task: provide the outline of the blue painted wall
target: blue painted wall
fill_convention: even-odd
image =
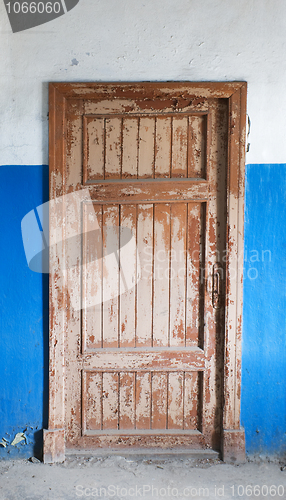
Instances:
[[[28,268],[23,247],[21,233],[21,220],[28,212],[48,199],[48,166],[1,166],[0,170],[1,238],[0,256],[1,276],[0,299],[0,350],[1,354],[0,373],[1,388],[0,395],[0,443],[3,438],[11,443],[17,432],[24,432],[27,439],[15,446],[0,447],[0,457],[29,456],[38,455],[41,451],[41,429],[47,426],[48,379],[48,276],[35,273]]]
[[[286,286],[286,165],[248,165],[246,169],[244,311],[242,375],[242,407],[241,420],[246,432],[246,447],[248,453],[277,454],[285,452],[286,410],[285,378],[286,372]],[[31,210],[48,200],[48,166],[7,166],[0,169],[1,236],[0,345],[1,358],[0,371],[1,388],[0,397],[0,442],[3,437],[10,444],[17,432],[24,432],[28,439],[14,447],[9,444],[6,448],[0,447],[0,457],[7,458],[17,455],[27,457],[40,453],[41,443],[41,429],[47,426],[48,378],[48,285],[47,276],[34,273],[29,270],[24,253],[21,235],[21,220]]]
[[[246,432],[246,445],[248,453],[281,454],[286,452],[286,273],[286,164],[252,165],[246,166],[245,229],[244,305],[243,318],[242,396],[241,420]]]

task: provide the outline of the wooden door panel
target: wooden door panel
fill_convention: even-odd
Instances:
[[[82,274],[82,341],[83,349],[102,347],[102,296],[103,292],[102,285],[103,276],[102,259],[102,206],[95,206],[90,203],[83,203],[83,221],[82,261],[84,270],[89,269],[89,276],[95,275],[96,279],[89,279],[84,271]],[[98,225],[98,230],[93,229]]]
[[[102,430],[102,424],[103,388],[103,372],[83,372],[83,386],[82,403],[83,423],[85,430]]]
[[[133,178],[138,178],[138,152],[139,142],[138,143],[139,136],[139,118],[135,117],[135,118],[122,119],[122,164],[121,177],[122,179]]]
[[[88,436],[104,435],[110,431],[119,435],[122,431],[126,435],[132,435],[155,431],[163,431],[167,434],[177,431],[199,431],[201,417],[200,410],[202,398],[202,384],[199,384],[199,372],[190,372],[172,371],[166,372],[158,370],[147,372],[134,371],[126,372],[84,372],[83,376],[82,405],[82,417],[84,434]]]
[[[136,382],[136,372],[124,372],[119,374],[119,412],[118,429],[126,430],[131,429],[135,429],[136,421],[136,402],[135,398]]]
[[[86,348],[155,347],[171,347],[200,346],[200,339],[203,334],[203,325],[204,243],[205,211],[199,202],[175,203],[136,204],[125,203],[109,205],[83,204],[83,242],[82,257],[86,272],[82,273],[83,306],[82,343]],[[134,246],[126,252],[123,238],[125,229],[129,229],[134,241]],[[126,283],[131,283],[134,279],[134,286],[126,290]],[[98,231],[87,230],[94,227],[94,222],[99,227]],[[136,276],[141,277],[136,286]]]
[[[188,177],[188,130],[189,126],[188,117],[172,117],[172,150],[171,173],[171,177],[177,178],[180,177],[184,178]],[[189,153],[191,156],[191,149]]]
[[[83,165],[83,174],[84,182],[90,183],[95,181],[112,179],[167,178],[205,178],[206,172],[207,136],[207,114],[196,115],[184,114],[180,116],[166,115],[148,116],[141,115],[135,116],[102,116],[84,115],[83,120],[83,148],[84,152]]]
[[[119,207],[115,205],[104,205],[102,217],[103,231],[102,230],[103,238],[102,279],[102,313],[103,317],[102,326],[102,341],[103,347],[118,347],[119,334],[118,330],[119,318],[119,290],[120,282],[118,261],[119,249]],[[98,277],[96,275],[89,278],[98,281]]]
[[[186,346],[197,346],[202,347],[202,342],[204,331],[204,297],[205,275],[205,255],[206,257],[205,244],[206,212],[206,203],[189,203],[187,217],[187,258],[186,269],[187,275],[186,298]]]
[[[154,160],[155,156],[154,154],[155,134],[155,122],[154,118],[150,117],[145,117],[141,116],[139,120],[139,138],[138,165],[138,179],[146,178],[150,178],[154,177]]]
[[[103,430],[118,429],[119,402],[118,394],[120,389],[119,380],[119,374],[111,372],[106,372],[102,374],[102,416],[103,414],[102,422],[102,426]],[[86,402],[89,404],[89,401]]]
[[[104,446],[123,436],[133,436],[133,442],[138,444],[144,433],[146,444],[154,444],[157,435],[171,437],[179,445],[184,436],[196,446],[200,443],[209,446],[219,441],[221,393],[218,372],[222,357],[215,351],[221,326],[207,284],[216,260],[216,251],[225,246],[225,234],[218,231],[225,218],[225,135],[227,128],[227,107],[225,102],[211,99],[204,109],[178,113],[149,112],[128,114],[119,110],[123,104],[112,102],[112,113],[95,103],[93,109],[85,102],[72,103],[69,109],[67,168],[78,189],[80,184],[88,189],[91,201],[83,202],[81,217],[77,221],[83,242],[77,249],[77,262],[83,264],[83,270],[74,271],[75,293],[82,297],[82,312],[74,313],[69,344],[76,354],[67,372],[67,380],[77,377],[76,396],[70,390],[66,410],[78,416],[70,418],[68,440],[71,446],[75,443],[85,447],[96,445]],[[127,231],[135,245],[124,245]]]
[[[154,347],[165,346],[169,346],[169,321],[170,295],[169,276],[170,272],[169,257],[171,245],[170,236],[170,220],[171,204],[156,204],[154,207],[154,217],[153,221],[154,237],[154,243],[153,248],[149,247],[149,251],[152,255],[153,259],[153,288],[152,296],[149,297],[149,301],[153,302],[152,344]]]
[[[172,133],[172,121],[171,117],[156,117],[155,120],[155,127],[156,131],[155,142],[155,178],[163,178],[170,177],[171,167],[171,156],[172,148],[171,150],[172,141],[171,143]]]
[[[184,378],[184,429],[188,430],[196,429],[201,431],[201,423],[202,417],[201,410],[203,406],[203,396],[202,383],[201,383],[203,376],[203,372],[186,372]]]
[[[105,175],[105,118],[83,117],[84,143],[85,150],[84,163],[84,182],[104,179]]]
[[[136,248],[137,234],[137,205],[120,205],[120,246],[119,257],[120,267],[122,271],[120,274],[120,291],[125,290],[128,283],[135,282],[137,274],[140,273],[140,268],[138,260],[138,253]],[[136,294],[136,289],[135,286],[132,288],[127,290],[120,295],[120,309],[119,313],[120,317],[119,336],[119,347],[135,347],[136,343]],[[134,243],[127,253],[124,238],[129,238],[129,231],[125,237],[125,229],[129,229],[130,233],[134,239]]]
[[[208,115],[194,115],[189,117],[188,122],[188,177],[193,178],[206,178],[207,172],[206,165],[207,167],[207,150],[208,144],[207,129],[210,125],[207,124]]]
[[[184,429],[184,414],[185,410],[184,393],[184,381],[185,373],[181,372],[172,372],[168,374],[168,390],[167,413],[167,429]]]
[[[121,145],[122,133],[122,120],[117,117],[105,119],[105,132],[104,149],[105,153],[104,172],[104,179],[117,179],[121,178],[121,171],[122,149]]]
[[[169,346],[178,346],[182,347],[186,345],[186,251],[187,213],[188,209],[187,204],[182,203],[171,204],[171,218],[170,259],[170,279],[170,309],[169,313],[170,331]]]
[[[135,383],[136,405],[136,428],[138,431],[152,428],[151,427],[151,390],[150,392],[151,384],[151,373],[146,371],[137,371],[136,374]]]
[[[152,372],[151,375],[151,384],[150,391],[152,396],[151,399],[151,429],[155,430],[167,428],[167,399],[168,387],[167,382],[168,380],[167,373],[161,372]]]
[[[149,204],[140,205],[139,203],[137,214],[137,246],[138,256],[141,263],[141,278],[137,284],[137,291],[136,310],[137,316],[136,339],[136,346],[141,347],[148,347],[152,345],[152,304],[150,300],[145,300],[151,297],[153,288],[153,256],[149,249],[153,247],[154,238],[153,229],[153,205]]]

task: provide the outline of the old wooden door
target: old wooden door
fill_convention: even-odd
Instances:
[[[52,320],[61,317],[65,360],[63,364],[64,395],[62,399],[66,446],[83,448],[127,446],[220,448],[223,425],[223,404],[226,266],[227,208],[227,169],[229,158],[229,100],[205,93],[199,99],[187,84],[151,84],[117,85],[98,85],[78,96],[76,90],[64,102],[63,118],[65,137],[60,155],[63,160],[64,188],[59,194],[84,193],[77,208],[64,201],[62,206],[64,251],[64,265],[58,265],[58,248],[50,259],[59,269],[62,294],[58,289],[58,276],[52,287],[57,310]],[[80,237],[68,240],[67,227],[72,227]],[[62,173],[55,169],[52,182]]]

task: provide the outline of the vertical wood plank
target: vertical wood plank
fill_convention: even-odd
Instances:
[[[170,372],[168,376],[168,429],[183,429],[183,421],[184,417],[183,413],[184,387],[184,378],[182,372],[176,373]]]
[[[106,119],[106,128],[105,151],[105,179],[121,179],[121,155],[122,133],[122,122],[121,118],[114,117],[112,118]]]
[[[152,375],[152,429],[167,429],[167,373],[153,372]]]
[[[150,178],[154,177],[154,161],[155,151],[154,153],[155,145],[155,118],[149,117],[141,117],[139,124],[139,145],[138,178]]]
[[[118,373],[103,373],[103,393],[102,395],[103,399],[103,403],[102,405],[103,409],[103,429],[118,429],[118,401],[119,381],[119,377]]]
[[[84,400],[86,423],[86,430],[101,430],[102,426],[101,400],[102,396],[102,373],[88,373],[88,371],[85,375],[86,381],[86,391],[84,395],[85,401]]]
[[[67,321],[65,306],[65,302],[59,301],[59,293],[65,286],[63,273],[61,267],[61,259],[66,257],[64,254],[58,255],[58,246],[54,244],[53,236],[57,242],[56,234],[59,232],[59,237],[64,240],[64,228],[62,222],[62,214],[57,204],[51,204],[49,212],[50,226],[50,244],[49,259],[50,273],[49,277],[50,283],[49,295],[50,305],[49,344],[49,420],[48,424],[50,429],[63,428],[66,422],[65,409],[65,392],[64,388],[65,370],[65,362],[63,362],[63,353],[65,353],[65,325]],[[66,100],[62,94],[58,92],[54,84],[49,83],[49,157],[50,199],[54,199],[58,196],[62,196],[64,192],[62,180],[62,175],[65,170],[64,159],[64,153],[66,145],[66,139],[63,132],[66,109]],[[44,456],[46,452],[46,442],[44,442]],[[64,448],[62,452],[64,458]]]
[[[126,372],[124,373],[120,373],[120,394],[119,425],[119,429],[134,429],[135,425],[135,373]]]
[[[135,330],[136,326],[135,322],[136,310],[136,292],[137,256],[136,242],[137,220],[137,209],[136,205],[121,205],[120,230],[120,288],[121,292],[120,299],[120,347],[135,347]],[[133,288],[126,289],[131,283],[133,283]],[[129,242],[128,239],[132,234],[132,238]]]
[[[138,205],[137,238],[137,248],[141,269],[141,278],[138,282],[137,287],[137,311],[136,334],[136,346],[152,346],[152,301],[153,279],[153,205],[147,204],[143,205]]]
[[[198,372],[185,372],[184,391],[184,429],[189,430],[196,430],[198,426],[198,401],[199,395]]]
[[[153,304],[153,346],[169,346],[169,266],[170,244],[170,205],[162,204],[154,205],[154,281]]]
[[[194,115],[189,117],[189,127],[188,150],[188,177],[195,178],[205,178],[206,172],[206,160],[207,130],[207,115],[197,116]]]
[[[88,348],[96,348],[102,346],[102,242],[102,206],[89,203],[83,205],[83,246],[82,295],[82,323],[83,349]]]
[[[119,205],[104,205],[103,208],[103,347],[118,347],[118,343],[119,293]]]
[[[187,158],[188,136],[188,117],[173,117],[172,132],[172,160],[171,177],[178,177],[182,178],[187,177]]]
[[[240,151],[240,157],[239,162],[237,191],[238,197],[238,220],[236,238],[237,236],[237,255],[241,257],[234,261],[238,264],[237,273],[237,288],[234,296],[237,304],[236,310],[237,326],[235,347],[236,349],[236,354],[235,358],[236,362],[235,397],[234,423],[237,430],[240,426],[240,412],[241,390],[241,374],[242,340],[243,297],[243,261],[244,241],[243,237],[244,219],[244,202],[245,180],[245,156],[246,150],[245,146],[246,136],[247,89],[246,82],[240,90],[240,101],[239,106],[240,126],[238,143]],[[227,263],[232,267],[232,256]],[[229,368],[225,366],[226,373]],[[230,294],[228,299],[232,300]],[[225,345],[226,350],[229,347]]]
[[[242,297],[241,292],[242,283],[243,265],[241,261],[243,248],[241,240],[243,224],[241,225],[244,212],[240,213],[244,181],[241,157],[245,152],[243,145],[246,121],[238,118],[243,113],[245,118],[245,106],[242,102],[241,92],[235,92],[229,102],[229,116],[231,131],[229,135],[228,153],[229,157],[228,177],[227,222],[228,231],[227,242],[226,292],[226,318],[224,355],[225,367],[225,382],[224,395],[225,401],[223,425],[225,429],[235,429],[240,427],[239,417],[240,411],[240,380],[238,364],[240,340],[242,323],[241,318]],[[242,104],[244,109],[241,109]]]
[[[213,275],[213,266],[218,260],[225,248],[225,231],[220,230],[222,224],[230,235],[230,227],[224,225],[226,214],[223,201],[225,194],[225,185],[226,163],[230,153],[226,154],[227,123],[231,123],[228,105],[225,100],[220,100],[216,103],[210,102],[209,108],[210,138],[210,150],[214,154],[210,154],[208,170],[208,179],[210,186],[210,195],[207,203],[205,232],[207,242],[205,263],[206,277]],[[222,327],[220,311],[213,309],[212,296],[212,284],[205,288],[204,342],[203,347],[206,359],[203,381],[203,390],[204,399],[202,425],[202,430],[206,435],[215,426],[217,430],[220,425],[220,408],[216,405],[222,386],[222,369],[227,360],[223,355],[222,336],[218,334],[223,331]],[[228,382],[232,379],[233,373],[232,369],[226,373]],[[234,134],[231,125],[229,135]],[[227,403],[225,399],[223,408],[226,409]],[[218,434],[216,440],[220,442]],[[232,274],[232,280],[236,281]],[[228,428],[227,424],[224,428]]]
[[[86,117],[85,120],[84,134],[85,142],[84,148],[85,154],[85,182],[104,178],[104,149],[105,131],[105,127],[104,118],[96,118]]]
[[[83,127],[84,125],[82,117],[83,109],[83,100],[69,100],[65,113],[66,113],[67,125],[65,132],[63,132],[66,143],[65,146],[65,151],[64,155],[66,180],[67,186],[75,186],[82,183],[82,168],[83,160],[82,156],[83,148]]]
[[[204,320],[199,316],[203,313],[200,310],[200,301],[203,300],[203,295],[201,298],[200,292],[203,286],[201,282],[201,269],[203,273],[204,248],[202,248],[201,234],[202,228],[203,207],[198,203],[188,203],[188,217],[187,240],[187,298],[186,321],[186,346],[198,346],[199,342],[199,329]]]
[[[136,429],[151,429],[151,376],[150,372],[137,372],[136,375]]]
[[[183,203],[180,203],[171,205],[171,247],[170,270],[170,346],[185,346],[185,318],[186,296],[186,233],[187,211],[187,204]]]
[[[50,390],[59,394],[63,391],[63,400],[52,395],[52,400],[57,403],[55,410],[57,416],[64,414],[63,427],[57,417],[55,425],[49,428],[68,427],[71,433],[77,433],[81,423],[81,396],[82,390],[81,369],[76,360],[80,356],[81,314],[82,298],[81,294],[82,236],[82,203],[73,196],[60,199],[60,191],[54,193],[56,206],[59,204],[60,211],[56,210],[56,220],[52,214],[50,237],[52,242],[54,234],[59,235],[58,228],[63,229],[63,243],[57,249],[54,255],[56,259],[53,263],[53,254],[51,255],[51,268],[56,270],[52,284],[55,293],[51,314],[50,329],[52,333],[54,325],[58,330],[59,335],[56,339],[51,335],[52,342],[50,353],[51,357],[50,374],[50,382],[56,372],[55,386],[50,386]],[[81,100],[75,101],[66,102],[63,132],[66,147],[63,156],[63,170],[61,170],[61,158],[57,159],[55,169],[55,181],[57,186],[61,188],[61,195],[74,192],[82,182],[82,113],[83,109]],[[51,350],[55,350],[59,358],[59,362],[64,368],[63,378],[61,380],[61,368],[54,365]],[[68,377],[69,383],[65,384],[67,365],[74,368]],[[54,411],[51,406],[49,417],[49,427],[54,419]],[[61,331],[65,332],[64,346],[61,342]],[[62,444],[55,445],[56,453],[62,449]],[[58,129],[57,136],[61,133]]]
[[[122,178],[128,178],[137,177],[138,153],[138,118],[123,118],[123,129],[122,133],[123,137],[122,152]]]
[[[171,117],[156,117],[156,132],[155,155],[155,178],[166,177],[170,177],[171,163],[171,151],[172,129],[172,124]]]

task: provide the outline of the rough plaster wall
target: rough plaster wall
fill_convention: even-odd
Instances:
[[[19,164],[26,165],[45,164],[48,160],[47,82],[51,81],[190,80],[246,80],[249,84],[248,108],[252,123],[250,152],[247,156],[247,163],[277,163],[286,161],[286,144],[283,131],[286,125],[286,108],[283,88],[286,67],[285,46],[286,4],[284,0],[203,0],[146,0],[142,2],[131,0],[80,0],[79,4],[67,14],[49,23],[26,31],[13,34],[8,21],[3,2],[0,2],[0,41],[1,45],[0,108],[1,164]]]

